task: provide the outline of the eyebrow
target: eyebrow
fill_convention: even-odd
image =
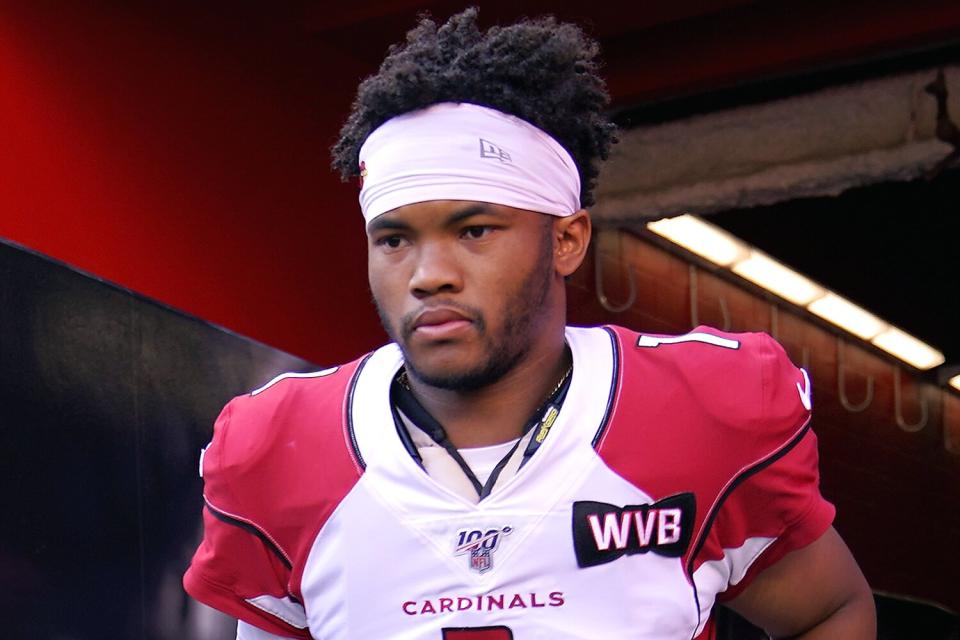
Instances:
[[[489,214],[499,216],[500,214],[488,204],[484,203],[473,203],[453,212],[447,219],[445,223],[449,227],[473,216],[481,214]]]
[[[402,221],[386,218],[382,216],[379,216],[369,223],[367,227],[367,234],[371,235],[379,231],[386,230],[405,230],[410,228],[410,225]]]
[[[446,226],[452,226],[475,215],[486,214],[502,217],[502,214],[486,203],[472,203],[456,210],[447,217],[443,224]],[[370,222],[367,228],[367,234],[373,234],[385,230],[407,230],[411,228],[411,225],[404,221],[385,217],[386,216],[379,216]]]

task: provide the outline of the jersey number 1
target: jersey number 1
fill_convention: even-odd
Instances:
[[[443,640],[513,640],[513,635],[511,630],[505,626],[494,626],[490,627],[460,628],[446,628],[442,629],[442,636]]]

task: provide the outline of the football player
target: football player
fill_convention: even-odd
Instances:
[[[872,594],[849,551],[831,525],[835,509],[819,493],[816,440],[810,428],[810,380],[766,334],[729,334],[703,327],[681,336],[641,334],[619,327],[567,328],[565,281],[583,262],[591,235],[589,207],[600,161],[607,156],[615,132],[603,113],[608,97],[597,71],[597,46],[576,27],[544,17],[482,32],[471,9],[439,26],[425,18],[362,85],[334,153],[335,168],[362,181],[360,202],[368,237],[370,287],[391,343],[348,364],[309,374],[284,375],[226,406],[200,464],[205,481],[204,538],[183,581],[192,596],[239,619],[238,638],[496,640],[637,638],[671,640],[713,637],[711,610],[722,601],[776,637],[865,639],[876,636]]]

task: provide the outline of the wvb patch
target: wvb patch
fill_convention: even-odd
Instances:
[[[466,529],[458,531],[454,551],[455,556],[465,555],[469,557],[469,568],[483,574],[493,568],[493,555],[499,546],[503,536],[509,535],[513,530],[509,525],[500,528],[482,529]]]
[[[611,562],[623,556],[651,552],[668,557],[679,557],[685,552],[690,542],[695,515],[695,498],[693,493],[682,493],[650,504],[619,507],[606,503],[590,501],[576,501],[573,506],[573,530],[575,553],[579,567],[583,568]]]

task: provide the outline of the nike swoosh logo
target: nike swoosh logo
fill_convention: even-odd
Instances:
[[[810,411],[812,408],[811,390],[811,385],[809,377],[805,369],[801,368],[800,370],[804,380],[804,385],[802,388],[799,382],[795,383],[799,393],[801,402],[806,410]]]

